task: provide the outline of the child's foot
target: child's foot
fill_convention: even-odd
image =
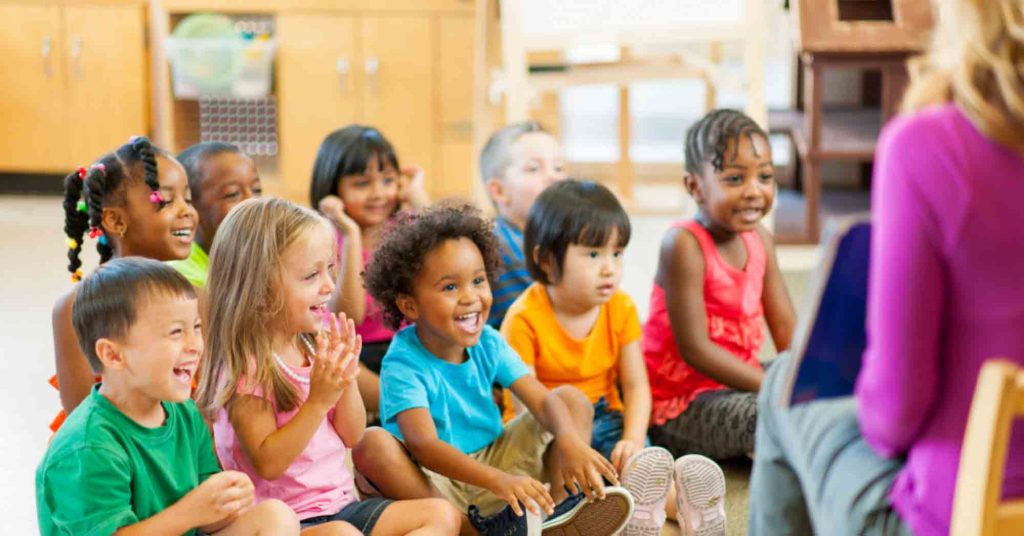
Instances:
[[[472,526],[478,530],[481,536],[528,536],[528,519],[535,516],[526,511],[523,516],[516,515],[511,506],[507,506],[497,513],[487,517],[481,516],[476,505],[471,505],[468,510],[468,516]]]
[[[724,506],[725,494],[725,480],[723,472],[717,463],[703,456],[697,455],[688,455],[680,457],[675,463],[674,476],[677,492],[678,520],[682,536],[724,536],[726,531],[726,515]]]
[[[666,517],[665,510],[666,497],[671,486],[674,460],[668,451],[659,447],[648,447],[637,452],[627,461],[620,478],[623,487],[629,491],[632,496],[635,506],[633,514],[624,531],[624,536],[660,536]]]
[[[556,506],[554,513],[543,523],[543,536],[574,536],[578,535],[595,536],[612,536],[618,534],[628,522],[633,511],[633,500],[628,491],[620,487],[604,487],[605,499],[601,500],[587,501],[582,493],[571,495]]]

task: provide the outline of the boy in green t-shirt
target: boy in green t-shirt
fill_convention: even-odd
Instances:
[[[245,473],[220,471],[207,427],[189,395],[203,347],[196,296],[192,286],[172,268],[154,260],[124,257],[101,266],[78,287],[72,314],[75,333],[91,366],[102,378],[88,398],[77,407],[53,439],[36,473],[36,493],[39,525],[42,536],[70,534],[107,535],[208,533],[222,535],[274,534],[297,535],[300,528],[295,514],[280,501],[267,501],[253,506],[253,485]]]

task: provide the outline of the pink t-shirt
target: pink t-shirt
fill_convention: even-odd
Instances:
[[[388,342],[394,337],[395,332],[387,328],[384,323],[381,309],[370,294],[366,292],[366,307],[363,322],[356,326],[356,330],[357,334],[361,335],[364,343]],[[344,244],[344,238],[342,233],[336,231],[339,261],[339,270]],[[364,247],[362,257],[362,266],[365,267],[370,258],[371,252]]]
[[[236,470],[246,473],[254,483],[256,500],[278,499],[284,502],[294,510],[300,520],[319,516],[335,514],[349,504],[357,500],[352,475],[345,463],[346,446],[333,427],[335,412],[332,408],[303,451],[291,464],[282,476],[272,481],[261,478],[244,452],[231,424],[226,409],[221,409],[216,416],[213,426],[216,451],[224,470]],[[263,391],[259,386],[247,386],[241,381],[237,393],[264,398]],[[289,412],[276,412],[276,423],[279,428],[288,423],[299,410],[299,406]],[[298,390],[300,400],[305,401],[309,394],[309,386],[288,377]],[[312,367],[288,367],[291,371],[301,376],[308,377]]]

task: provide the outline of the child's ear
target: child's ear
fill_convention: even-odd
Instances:
[[[684,177],[684,185],[687,191],[694,199],[698,204],[703,203],[703,194],[699,179],[697,175],[693,173],[686,173]]]
[[[128,228],[127,215],[122,207],[106,207],[102,209],[101,218],[101,223],[104,229],[113,234],[122,236],[127,232]]]
[[[533,250],[531,254],[534,262],[546,276],[548,281],[553,284],[557,283],[554,271],[551,260],[551,255],[542,256],[540,246],[534,246]]]
[[[103,366],[103,370],[122,370],[127,367],[121,347],[116,341],[102,337],[95,342],[95,352]]]
[[[418,309],[415,300],[410,296],[406,294],[399,294],[396,299],[396,305],[400,311],[409,321],[414,322],[418,319]]]
[[[492,177],[485,182],[485,188],[489,196],[497,206],[503,206],[508,204],[508,197],[506,193],[504,181],[501,179]]]

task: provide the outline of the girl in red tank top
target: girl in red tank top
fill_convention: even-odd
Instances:
[[[789,347],[795,323],[795,314],[775,257],[773,238],[759,222],[772,208],[776,186],[767,134],[752,120],[736,110],[713,110],[687,132],[685,186],[700,208],[694,220],[676,222],[671,226],[662,243],[658,269],[650,300],[650,316],[644,327],[643,345],[653,396],[651,440],[677,455],[696,453],[720,459],[752,452],[756,411],[756,395],[764,373],[758,357],[764,339],[766,322],[779,352]]]

